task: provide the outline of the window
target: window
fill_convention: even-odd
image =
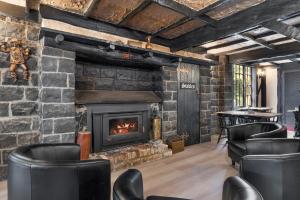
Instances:
[[[248,66],[237,65],[233,65],[234,88],[234,105],[235,107],[239,107],[252,106],[252,68]]]

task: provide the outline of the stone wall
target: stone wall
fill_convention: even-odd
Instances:
[[[209,67],[205,66],[199,66],[200,70],[200,92],[200,120],[200,141],[201,143],[206,142],[211,140],[211,131],[210,127],[211,123],[211,92],[210,88],[211,80],[211,72]]]
[[[9,58],[8,59],[9,54],[0,52],[0,180],[6,178],[7,162],[7,158],[9,153],[18,146],[28,144],[39,142],[39,115],[40,109],[38,101],[39,101],[39,70],[38,61],[40,45],[39,42],[39,24],[31,22],[16,19],[4,16],[0,16],[0,42],[7,42],[12,38],[16,38],[21,39],[25,42],[25,46],[30,47],[31,55],[27,63],[31,74],[29,81],[23,80],[23,75],[22,70],[18,70],[19,81],[15,82],[8,76]]]
[[[71,142],[75,142],[75,74],[75,53],[54,48],[48,47],[43,47],[41,57],[41,67],[40,80],[41,84],[40,88],[41,100],[40,98],[41,116],[41,125],[42,141],[46,143]]]
[[[163,99],[161,114],[162,112],[162,139],[165,140],[168,136],[172,135],[177,134],[177,95],[178,85],[177,72],[177,68],[163,66],[161,70],[163,71],[161,72],[163,89],[162,95]]]
[[[111,65],[99,64],[88,63],[78,62],[76,66],[76,90],[118,90],[125,91],[123,90],[132,91],[161,91],[160,70],[158,69],[149,69],[134,67],[136,68],[131,68]]]
[[[211,113],[212,111],[211,118],[211,130],[212,134],[217,134],[220,132],[218,118],[215,112],[232,110],[233,106],[233,84],[232,67],[228,62],[228,56],[220,56],[219,59],[219,65],[217,66],[213,66],[212,68],[211,91]]]

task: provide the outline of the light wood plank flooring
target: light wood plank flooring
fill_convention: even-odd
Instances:
[[[200,200],[221,200],[223,182],[228,177],[238,174],[237,167],[233,168],[229,159],[227,156],[227,147],[225,143],[216,144],[215,139],[213,142],[187,147],[185,151],[174,155],[172,157],[157,161],[146,163],[136,167],[137,168],[142,171],[144,180],[145,196],[152,195],[172,196]],[[0,182],[0,200],[6,200],[6,182]],[[124,171],[124,170],[112,173],[112,182]]]

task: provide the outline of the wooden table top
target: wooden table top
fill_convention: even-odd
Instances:
[[[282,113],[273,113],[257,112],[240,111],[225,111],[221,112],[217,112],[218,115],[227,115],[241,117],[249,117],[266,118],[271,118],[275,117],[282,116]]]
[[[270,107],[242,107],[237,110],[239,111],[245,111],[249,110],[258,111],[270,111],[273,109]]]

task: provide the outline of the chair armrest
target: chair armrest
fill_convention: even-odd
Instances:
[[[251,135],[250,137],[253,138],[287,138],[287,128],[284,126],[279,125],[282,126],[278,129],[273,131],[264,132],[256,134]]]
[[[142,200],[144,199],[143,188],[143,181],[141,172],[136,169],[129,169],[118,177],[114,184],[113,189],[113,200],[138,200]]]
[[[245,141],[246,139],[245,134],[246,136],[245,131],[246,133],[245,128],[247,125],[248,124],[244,124],[242,125],[238,125],[227,127],[228,129],[228,140],[231,141]]]
[[[230,177],[226,179],[224,183],[223,188],[222,200],[263,200],[263,198],[258,191],[254,187],[244,180],[237,176],[233,176],[235,177]]]
[[[257,155],[276,154],[281,154],[298,153],[300,149],[300,140],[296,139],[274,139],[268,138],[266,139],[250,139],[246,141],[246,149],[247,155]]]

